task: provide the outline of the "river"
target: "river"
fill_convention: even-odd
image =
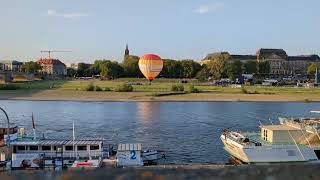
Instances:
[[[89,102],[35,101],[12,101],[0,100],[0,106],[7,111],[11,121],[21,127],[25,127],[27,131],[31,134],[32,127],[31,114],[34,113],[35,122],[38,136],[65,138],[71,138],[72,134],[72,122],[75,121],[75,131],[76,137],[104,137],[109,144],[126,143],[142,143],[143,148],[154,148],[166,151],[167,159],[162,163],[177,164],[202,163],[224,163],[228,162],[228,157],[223,148],[219,138],[222,129],[234,126],[234,129],[241,131],[258,131],[259,123],[265,124],[278,123],[277,117],[282,116],[316,116],[310,114],[310,110],[320,110],[320,103],[310,103],[242,102]],[[0,114],[1,121],[4,121],[5,116]]]

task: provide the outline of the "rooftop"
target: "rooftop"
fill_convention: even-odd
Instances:
[[[14,141],[9,144],[14,145],[74,145],[97,145],[103,142],[104,139],[102,138],[87,138],[77,139],[73,141],[72,139],[67,140],[59,139],[41,139],[33,140],[33,139],[29,137],[24,137],[26,138],[21,138]]]
[[[43,60],[42,58],[38,60],[37,63],[40,64],[48,64],[59,65],[60,64],[65,66],[64,62],[63,64],[59,59],[48,59],[44,58]]]
[[[273,131],[281,131],[296,130],[300,130],[298,129],[290,126],[282,125],[264,125],[266,126],[261,126],[261,128],[267,129]]]
[[[262,48],[258,50],[257,53],[256,53],[259,58],[268,58],[270,57],[275,58],[279,58],[286,59],[288,56],[286,52],[282,49],[268,49]]]
[[[257,56],[255,55],[231,55],[231,58],[235,60],[256,60],[257,58]]]
[[[289,55],[288,60],[294,61],[297,60],[302,61],[300,60],[307,61],[320,61],[320,57],[317,55],[301,55],[297,56],[290,56]]]

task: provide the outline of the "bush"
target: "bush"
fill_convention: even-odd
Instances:
[[[184,86],[182,84],[178,84],[176,85],[172,85],[171,87],[171,91],[180,92],[184,91]]]
[[[260,92],[256,91],[258,90],[250,91],[249,91],[244,88],[241,89],[241,90],[243,94],[260,94]]]
[[[125,83],[118,85],[115,89],[116,92],[132,92],[133,90],[133,86],[129,84]]]
[[[188,88],[188,92],[191,93],[198,93],[201,91],[197,88],[193,86],[195,85],[190,85]]]
[[[102,91],[102,88],[98,86],[95,86],[95,91]]]
[[[242,88],[241,91],[243,94],[248,94],[248,91],[244,88]]]
[[[91,83],[84,89],[87,91],[94,91],[95,89],[95,85],[94,87],[93,83]]]
[[[20,87],[12,84],[0,84],[0,90],[15,90],[20,89]]]
[[[104,91],[111,91],[111,88],[107,87],[106,88],[105,86]]]

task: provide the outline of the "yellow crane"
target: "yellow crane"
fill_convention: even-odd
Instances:
[[[58,50],[60,51],[56,50],[42,50],[39,52],[44,53],[48,53],[48,58],[51,59],[51,53],[58,52],[72,52],[72,51]]]

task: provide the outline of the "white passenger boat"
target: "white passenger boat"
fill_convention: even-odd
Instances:
[[[54,138],[38,137],[36,136],[34,119],[32,114],[33,135],[26,135],[24,128],[20,128],[10,123],[8,118],[8,124],[0,124],[0,166],[6,166],[12,169],[17,169],[46,168],[50,169],[77,168],[96,168],[101,166],[103,162],[109,162],[110,155],[116,155],[116,162],[118,166],[138,166],[150,164],[155,164],[157,159],[158,160],[165,157],[163,151],[151,150],[143,151],[141,148],[141,144],[119,144],[116,150],[110,144],[106,145],[103,138],[75,138],[74,122],[73,125],[72,138]]]
[[[224,130],[220,138],[224,145],[224,149],[232,156],[242,162],[251,164],[256,163],[286,163],[290,162],[309,163],[311,162],[318,163],[320,158],[320,138],[318,130],[318,125],[320,125],[320,120],[307,118],[298,120],[294,118],[280,118],[280,125],[268,125],[260,126],[261,132],[257,133],[243,133]]]
[[[102,159],[104,155],[102,145],[103,147],[103,139],[99,138],[81,138],[75,140],[61,139],[49,139],[43,138],[34,140],[32,137],[20,137],[14,141],[12,141],[10,145],[12,154],[11,155],[11,166],[13,169],[34,168],[63,168],[72,166],[75,160],[82,160],[84,161],[93,159]]]

